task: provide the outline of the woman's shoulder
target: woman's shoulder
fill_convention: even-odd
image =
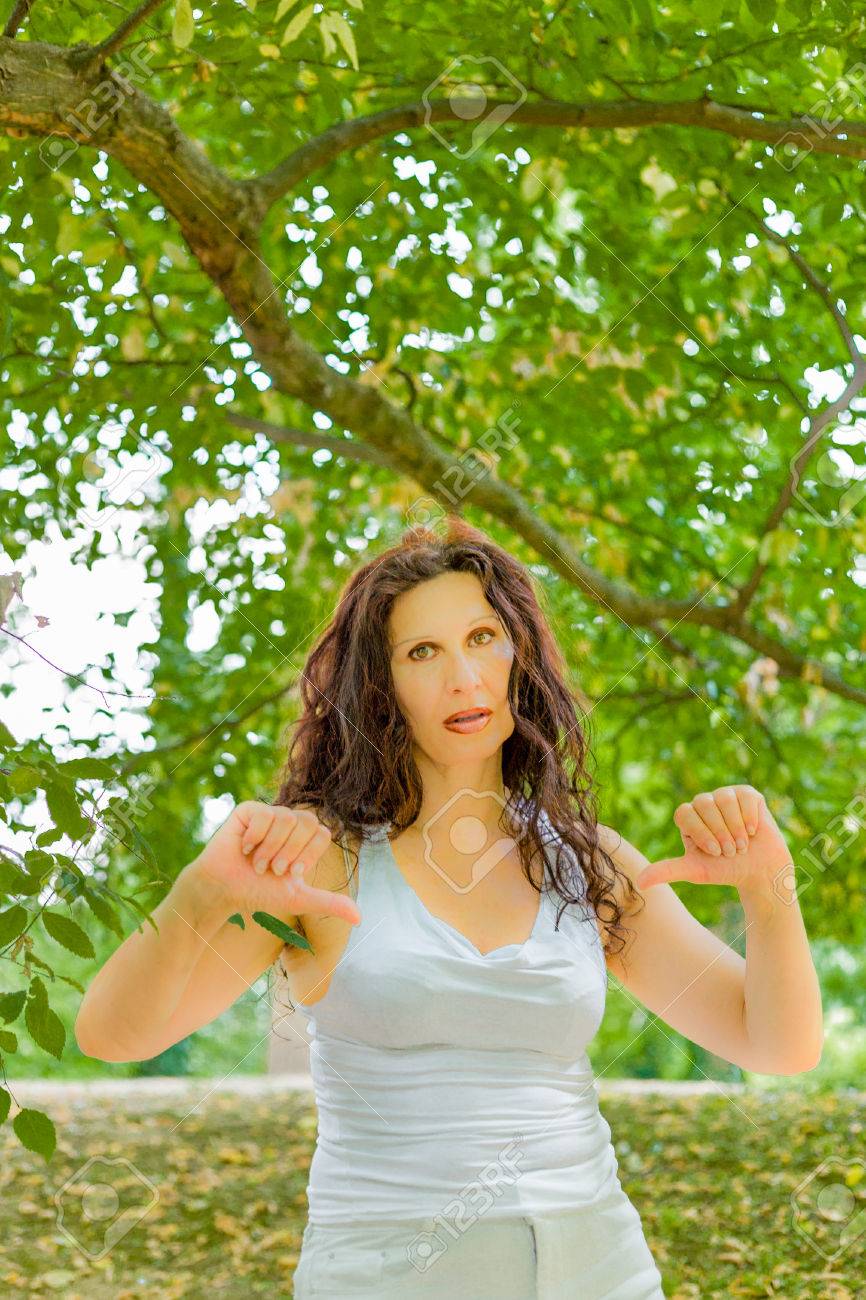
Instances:
[[[597,829],[600,845],[604,851],[613,857],[618,853],[621,847],[625,842],[621,834],[613,828],[598,821]]]
[[[623,880],[623,874],[641,899],[643,895],[636,882],[639,874],[649,863],[649,858],[619,832],[608,826],[598,823],[599,842],[601,847],[611,858],[622,875],[618,874],[612,888],[620,905],[624,906],[627,902]]]

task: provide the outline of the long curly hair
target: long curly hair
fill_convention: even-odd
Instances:
[[[544,849],[542,816],[552,830],[556,855],[551,867],[551,887],[563,902],[556,915],[556,929],[566,905],[590,906],[606,927],[605,952],[620,951],[624,943],[623,911],[611,889],[619,875],[635,900],[640,896],[600,843],[594,793],[589,773],[588,717],[564,681],[565,665],[524,565],[459,516],[448,514],[442,535],[422,526],[409,529],[395,545],[357,570],[346,583],[332,621],[312,648],[300,678],[302,710],[280,779],[275,805],[308,807],[351,852],[350,833],[360,841],[365,829],[389,822],[393,838],[415,823],[422,805],[422,782],[413,756],[411,734],[397,703],[390,666],[387,618],[398,595],[449,571],[474,573],[507,631],[514,650],[508,693],[515,729],[502,745],[502,779],[512,798],[503,809],[500,826],[508,834],[510,818],[519,807],[525,828],[516,843],[526,877],[536,889],[530,865]],[[574,871],[569,849],[580,864],[582,877]]]

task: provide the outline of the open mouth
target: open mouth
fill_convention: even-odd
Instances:
[[[448,729],[463,732],[476,731],[482,729],[487,722],[491,715],[490,710],[473,710],[450,718],[444,724]]]

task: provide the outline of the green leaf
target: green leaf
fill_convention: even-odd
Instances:
[[[78,216],[70,212],[62,212],[58,224],[58,236],[55,246],[58,253],[67,255],[78,250],[85,237],[85,232],[83,228],[83,224]]]
[[[321,21],[323,27],[327,23],[330,31],[334,32],[345,50],[355,70],[359,70],[356,48],[353,31],[347,20],[339,14],[324,15]]]
[[[232,923],[238,926],[240,929],[245,930],[245,923],[243,917],[240,913],[236,913],[228,918],[228,923]]]
[[[59,858],[64,855],[55,856],[42,849],[33,849],[27,851],[24,856],[27,872],[35,883],[36,893],[47,882],[49,878],[57,869]]]
[[[654,23],[654,15],[652,6],[648,0],[631,0],[631,5],[640,26],[644,27],[648,30],[652,30]]]
[[[134,824],[131,826],[132,844],[131,849],[139,858],[144,863],[150,867],[156,867],[157,863],[151,846]]]
[[[191,4],[191,0],[176,0],[176,4],[172,29],[172,39],[175,46],[182,49],[189,46],[194,36],[195,26]]]
[[[28,1149],[43,1156],[47,1163],[53,1154],[56,1147],[56,1132],[54,1124],[45,1113],[31,1108],[22,1108],[13,1119],[12,1126],[21,1143]]]
[[[287,26],[284,33],[280,44],[284,46],[295,40],[305,28],[313,14],[315,5],[308,5],[295,16]]]
[[[123,938],[125,934],[124,928],[118,911],[108,903],[104,897],[90,888],[82,891],[82,896],[93,913],[102,923],[120,937]]]
[[[66,1030],[60,1018],[48,1004],[44,986],[36,976],[32,984],[39,986],[28,999],[25,1010],[25,1023],[30,1034],[36,1044],[57,1058],[61,1058],[66,1039]]]
[[[86,933],[76,922],[66,915],[45,909],[41,914],[41,918],[46,930],[52,938],[69,950],[79,956],[90,959],[96,955],[92,942]]]
[[[278,918],[266,912],[257,911],[252,914],[252,919],[263,928],[281,938],[286,943],[312,951],[312,947],[307,939]]]
[[[281,20],[285,15],[299,0],[280,0],[277,10],[274,17],[274,21],[277,22]]]
[[[41,772],[36,768],[30,765],[22,765],[13,770],[8,777],[9,783],[13,791],[17,794],[26,793],[40,786],[43,778]]]
[[[0,1050],[9,1053],[13,1053],[17,1051],[18,1043],[17,1037],[14,1032],[6,1030],[0,1030]]]
[[[328,57],[336,53],[337,47],[332,32],[329,15],[325,14],[320,16],[319,23],[320,35],[322,40],[324,55]]]
[[[8,1116],[11,1104],[11,1095],[4,1087],[0,1086],[0,1124],[4,1123]]]
[[[55,973],[50,965],[41,959],[37,953],[31,949],[28,952],[28,960],[31,965],[35,965],[41,969],[45,970],[48,974],[53,976]]]
[[[0,748],[5,749],[15,748],[17,743],[14,737],[4,723],[0,722]]]
[[[115,251],[116,247],[115,241],[111,236],[106,238],[87,240],[82,250],[82,263],[86,266],[96,266],[107,261]]]
[[[38,896],[44,886],[44,880],[42,876],[29,872],[19,871],[14,881],[10,880],[8,893],[28,898]]]
[[[4,947],[19,935],[26,926],[29,915],[22,905],[16,904],[0,912],[0,948]]]
[[[90,833],[92,828],[90,822],[83,814],[78,806],[73,787],[64,781],[52,776],[46,777],[44,789],[49,811],[56,826],[72,839],[77,840]]]
[[[114,765],[107,760],[92,756],[82,756],[58,764],[58,769],[65,776],[70,776],[80,778],[109,778],[114,776],[115,772]]]
[[[15,1020],[23,1008],[26,1001],[26,993],[23,989],[15,992],[11,992],[0,995],[0,1019],[5,1023],[10,1023]]]
[[[63,833],[58,827],[52,827],[47,830],[42,832],[36,836],[36,843],[41,846],[50,845],[63,837]]]
[[[27,879],[25,872],[16,863],[11,857],[7,856],[0,849],[0,894],[18,894],[27,893],[26,887]]]

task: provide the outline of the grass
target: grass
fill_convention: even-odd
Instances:
[[[192,1103],[137,1100],[133,1105],[97,1100],[45,1105],[59,1129],[59,1147],[49,1166],[20,1147],[8,1122],[3,1128],[0,1212],[0,1292],[5,1296],[63,1296],[65,1300],[126,1300],[130,1297],[289,1297],[307,1209],[305,1188],[315,1140],[316,1110],[308,1094],[288,1092],[258,1099],[215,1092],[190,1113]],[[601,1107],[612,1129],[623,1186],[638,1208],[669,1299],[741,1296],[857,1300],[866,1274],[866,1179],[861,1180],[863,1096],[778,1089],[731,1097],[602,1096]],[[120,1164],[90,1166],[90,1178],[109,1177],[120,1201],[62,1193],[64,1219],[89,1248],[90,1256],[72,1245],[59,1226],[54,1195],[92,1157],[99,1161],[129,1160],[137,1173]],[[811,1208],[802,1220],[804,1232],[819,1241],[823,1254],[794,1228],[791,1198],[800,1183],[824,1161],[835,1161],[820,1213]],[[157,1203],[98,1260],[105,1225],[150,1200],[139,1175],[154,1183]],[[860,1212],[864,1234],[831,1262],[844,1225]]]

